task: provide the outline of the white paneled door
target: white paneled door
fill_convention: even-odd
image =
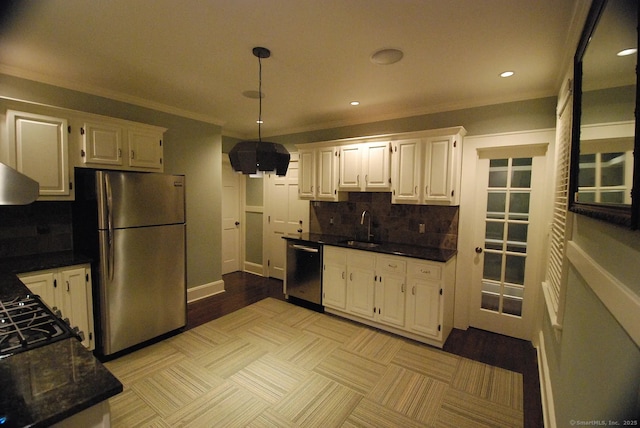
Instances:
[[[299,171],[297,157],[293,155],[286,176],[280,177],[270,173],[265,182],[266,190],[265,195],[266,223],[266,232],[267,266],[268,276],[283,280],[285,272],[286,248],[284,236],[297,236],[302,232],[308,232],[309,210],[309,201],[299,199],[298,190],[298,175]]]
[[[228,156],[224,155],[222,165],[222,261],[222,274],[233,272],[240,270],[241,264],[241,260],[240,241],[241,237],[240,204],[241,184],[242,176],[234,172],[229,161]]]

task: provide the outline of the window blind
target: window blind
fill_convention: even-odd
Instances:
[[[552,324],[556,329],[561,329],[562,320],[563,286],[565,282],[565,253],[567,238],[568,218],[570,154],[571,143],[572,111],[571,107],[572,103],[571,84],[568,80],[567,96],[560,102],[556,130],[556,163],[552,218],[549,243],[549,256],[547,267],[546,279],[543,285],[545,300]]]

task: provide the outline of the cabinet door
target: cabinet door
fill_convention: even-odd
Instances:
[[[342,190],[350,190],[359,191],[361,188],[361,146],[356,144],[340,147],[340,157],[339,161],[340,173],[340,181],[339,188]]]
[[[121,127],[107,124],[102,124],[86,122],[82,128],[83,152],[82,154],[84,163],[91,163],[113,165],[122,165],[122,150],[123,130]]]
[[[68,159],[68,127],[66,119],[48,116],[12,111],[8,111],[10,148],[15,156],[17,170],[38,182],[40,187],[40,196],[51,197],[61,197],[70,195]]]
[[[392,163],[392,203],[419,203],[420,174],[422,165],[420,161],[421,145],[421,140],[417,139],[396,142],[393,146]]]
[[[407,328],[411,331],[431,337],[437,338],[441,335],[440,316],[440,310],[441,288],[440,282],[431,281],[420,278],[410,278],[408,286],[407,307]]]
[[[333,147],[326,147],[324,148],[319,148],[317,152],[318,159],[317,160],[317,181],[316,198],[321,200],[338,201],[338,151]]]
[[[40,272],[42,273],[30,274],[24,274],[18,275],[20,279],[28,288],[33,294],[37,295],[51,308],[55,307],[54,292],[54,286],[55,276],[53,272]]]
[[[323,250],[323,277],[322,281],[323,291],[323,306],[331,307],[342,310],[346,309],[346,274],[347,256],[346,250],[329,246],[325,246]]]
[[[62,312],[63,316],[69,318],[72,327],[78,327],[80,331],[85,335],[82,344],[89,349],[93,349],[93,321],[91,305],[91,297],[90,283],[88,279],[90,275],[85,268],[74,268],[60,271],[60,280],[56,289],[57,294],[56,301]]]
[[[315,195],[315,150],[299,150],[299,166],[298,183],[299,197],[303,199],[314,199]]]
[[[162,169],[162,158],[163,154],[162,141],[162,135],[156,132],[142,129],[132,129],[128,131],[129,154],[129,164],[134,167],[157,169]]]
[[[444,136],[446,137],[428,138],[425,146],[424,195],[424,203],[449,203],[453,200],[452,177],[452,156],[454,136]]]
[[[375,287],[375,254],[356,250],[348,250],[347,255],[347,311],[355,315],[370,319],[374,319]]]
[[[405,282],[406,276],[398,274],[382,273],[378,278],[380,286],[377,290],[376,297],[377,316],[379,322],[397,327],[404,327],[405,323],[405,304],[406,300],[405,293],[406,286]]]
[[[364,176],[364,190],[388,190],[391,184],[390,165],[390,155],[391,151],[389,142],[379,142],[375,143],[369,143],[364,146],[365,153],[363,154]]]

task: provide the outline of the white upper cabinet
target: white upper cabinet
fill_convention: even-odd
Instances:
[[[11,110],[7,110],[7,116],[9,164],[18,171],[28,176],[39,183],[40,188],[39,192],[40,196],[39,200],[71,199],[68,159],[68,121],[64,118]]]
[[[404,140],[393,142],[393,151],[392,156],[393,160],[392,169],[392,203],[412,203],[416,204],[420,202],[420,183],[422,167],[420,160],[422,141],[418,139]]]
[[[123,164],[122,156],[123,134],[123,127],[103,123],[99,123],[85,122],[80,132],[82,136],[82,149],[81,156],[84,163],[95,164],[107,164],[119,166]]]
[[[425,147],[423,184],[424,188],[423,202],[427,204],[431,203],[449,205],[455,205],[459,204],[459,191],[456,180],[456,174],[461,174],[456,163],[454,161],[456,156],[460,157],[458,153],[456,136],[446,136],[442,137],[435,137],[426,139]]]
[[[317,149],[316,156],[317,160],[316,164],[317,168],[316,181],[316,200],[337,201],[342,199],[341,195],[338,191],[338,181],[339,177],[338,170],[338,149],[334,147],[322,147]]]
[[[129,165],[138,168],[145,168],[161,170],[163,166],[163,149],[162,144],[163,136],[163,132],[152,128],[133,127],[128,130],[129,158]]]
[[[363,190],[368,191],[388,191],[391,186],[391,144],[387,141],[380,142],[368,143],[364,146],[363,158],[362,159],[364,178],[364,185]]]
[[[162,171],[163,146],[162,142],[165,129],[136,123],[103,117],[93,117],[89,120],[81,119],[78,124],[80,139],[76,144],[80,146],[72,152],[80,154],[75,163],[77,166],[116,168],[121,169]]]
[[[315,155],[316,151],[313,149],[309,150],[301,149],[299,151],[299,164],[298,185],[299,197],[302,199],[315,199]]]
[[[379,142],[352,144],[340,147],[340,182],[339,189],[345,191],[386,191],[390,190],[391,180],[390,172],[391,168],[391,154],[390,144],[387,140],[383,142]]]
[[[362,161],[362,155],[364,148],[359,144],[352,144],[340,147],[340,153],[339,168],[340,176],[339,189],[343,191],[360,191],[364,181],[361,177]]]
[[[392,203],[401,204],[415,204],[458,205],[461,168],[461,158],[462,143],[466,130],[462,127],[454,127],[440,129],[372,137],[367,137],[306,144],[298,146],[301,156],[308,156],[308,161],[301,161],[300,199],[335,201],[345,200],[348,192],[391,192]]]
[[[393,141],[392,166],[392,202],[403,204],[447,205],[459,205],[459,189],[461,170],[461,161],[462,141],[465,133],[464,128],[454,128],[455,133],[443,135],[404,140]]]

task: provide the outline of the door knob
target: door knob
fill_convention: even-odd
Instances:
[[[482,253],[483,249],[480,247],[476,247],[475,250],[475,252],[479,254]]]
[[[239,220],[238,222],[237,220],[234,224],[236,225],[234,226],[239,226],[240,224]]]

